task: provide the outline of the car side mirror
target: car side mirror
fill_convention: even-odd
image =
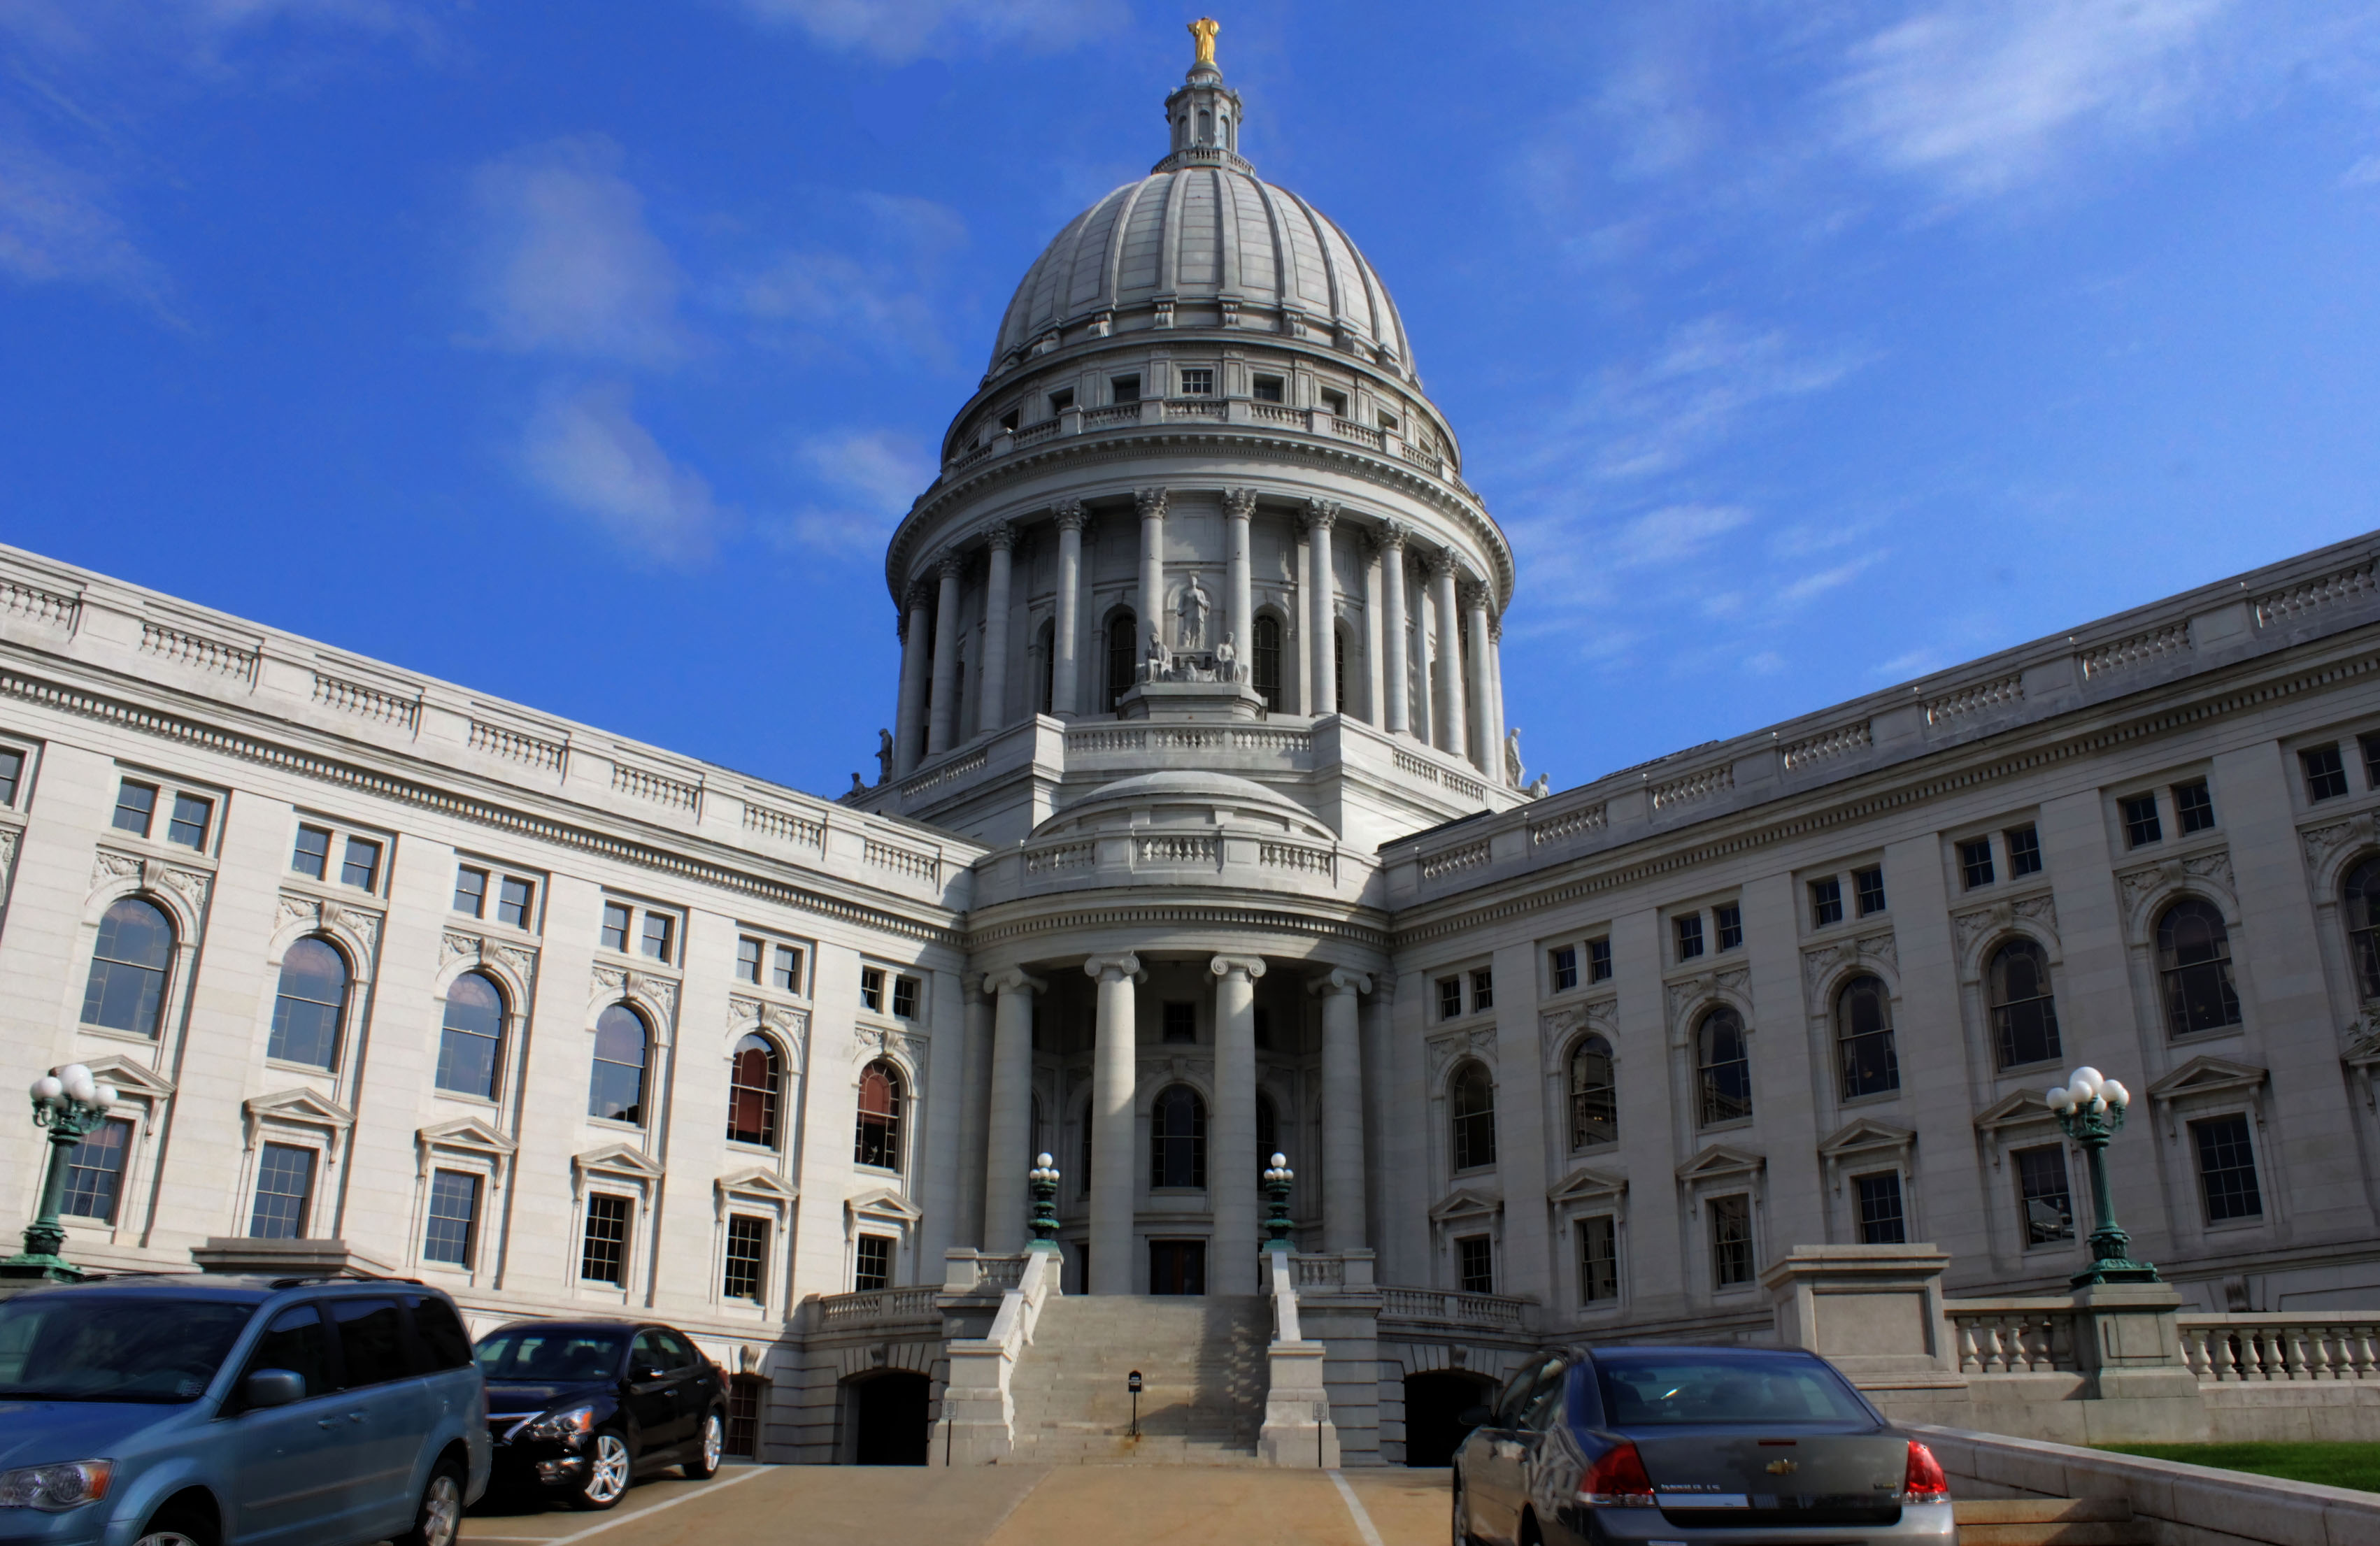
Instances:
[[[1484,1426],[1491,1420],[1493,1414],[1490,1408],[1485,1406],[1475,1406],[1461,1412],[1456,1419],[1458,1424],[1467,1429]]]
[[[261,1369],[249,1373],[241,1387],[243,1405],[249,1408],[270,1408],[292,1404],[306,1396],[305,1380],[298,1372],[282,1369]]]

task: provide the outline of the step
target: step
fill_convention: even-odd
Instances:
[[[1958,1524],[1956,1536],[1961,1546],[2148,1546],[2148,1536],[2138,1522],[2034,1522],[2006,1524]]]
[[[2065,1522],[2129,1522],[2134,1517],[2129,1499],[2104,1496],[2080,1499],[2037,1498],[1955,1500],[1953,1509],[1958,1524],[1987,1525]]]

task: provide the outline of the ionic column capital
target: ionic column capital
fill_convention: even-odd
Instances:
[[[1101,983],[1128,980],[1137,983],[1146,980],[1146,973],[1137,956],[1130,952],[1089,956],[1083,964],[1087,975]]]
[[[1309,982],[1307,991],[1318,996],[1334,996],[1342,994],[1364,995],[1373,990],[1373,980],[1370,974],[1344,968],[1335,969]]]
[[[1011,524],[1006,522],[999,522],[988,528],[985,534],[986,547],[991,550],[1005,551],[1013,549],[1017,537],[1016,528]]]
[[[1223,495],[1223,507],[1228,517],[1236,520],[1246,520],[1252,517],[1258,495],[1255,489],[1241,488],[1226,489]]]
[[[1047,988],[1046,981],[1028,974],[1022,967],[1014,967],[984,974],[982,981],[986,992],[1002,995],[1019,992],[1039,993]]]
[[[1086,525],[1087,517],[1084,505],[1077,500],[1065,500],[1058,502],[1052,509],[1053,521],[1058,529],[1080,531]]]
[[[1267,969],[1265,960],[1259,957],[1238,956],[1219,954],[1211,959],[1209,965],[1212,974],[1220,978],[1238,973],[1253,981],[1263,976]]]
[[[1135,490],[1135,510],[1142,519],[1160,518],[1166,513],[1169,493],[1165,488],[1145,488]]]

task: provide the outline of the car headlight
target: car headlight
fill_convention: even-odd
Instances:
[[[47,1512],[64,1511],[104,1497],[112,1476],[112,1460],[82,1460],[0,1471],[0,1508],[30,1507]]]
[[[541,1416],[531,1422],[523,1432],[526,1437],[544,1440],[564,1439],[586,1433],[593,1425],[596,1411],[592,1406],[582,1404]]]

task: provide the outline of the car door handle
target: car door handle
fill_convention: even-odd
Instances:
[[[318,1420],[317,1425],[320,1430],[330,1431],[335,1427],[336,1418],[327,1418]]]
[[[350,1420],[357,1423],[363,1423],[366,1419],[368,1414],[364,1411],[350,1411],[347,1416]]]

